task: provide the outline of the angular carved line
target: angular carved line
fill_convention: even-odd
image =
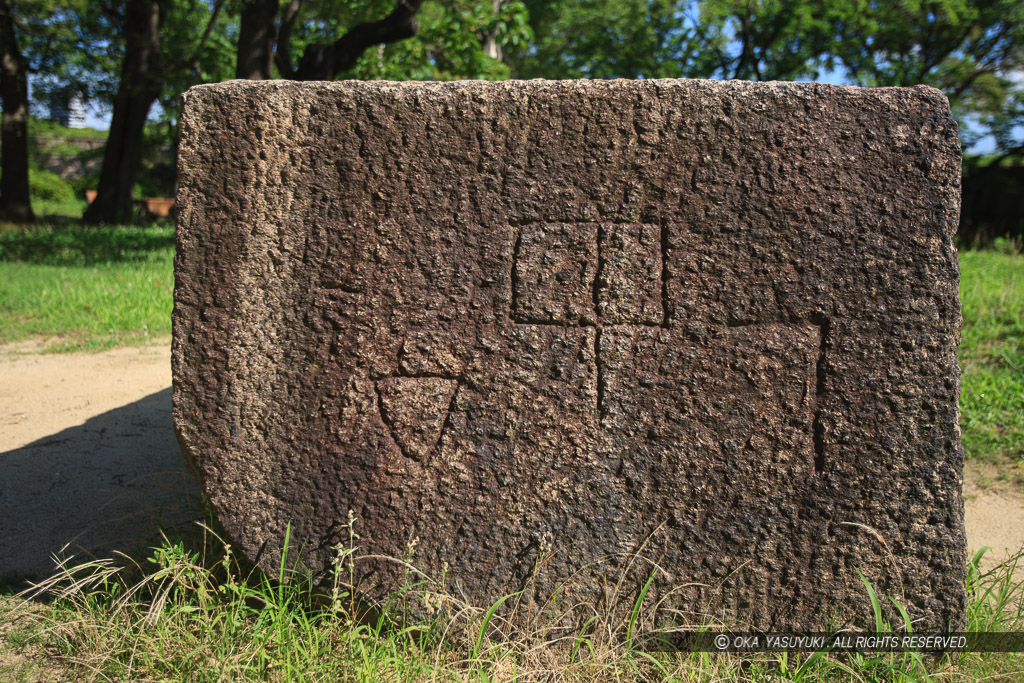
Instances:
[[[437,449],[445,433],[451,431],[451,416],[455,406],[456,399],[462,387],[462,382],[456,379],[456,385],[449,400],[447,411],[436,441],[431,449],[430,456]]]
[[[597,260],[592,287],[593,308],[596,322],[600,324],[602,317],[600,305],[600,287],[601,281],[605,267],[605,263],[601,247],[602,239],[606,237],[606,232],[600,223],[594,231],[595,235],[595,252]]]
[[[387,427],[394,442],[405,456],[418,461],[426,461],[435,450],[445,430],[450,424],[450,417],[454,399],[460,387],[459,379],[444,377],[408,377],[400,376],[381,379],[374,383],[378,410],[382,423]]]
[[[830,331],[830,322],[826,319],[818,323],[819,327],[819,346],[816,367],[814,406],[814,413],[812,425],[812,436],[814,451],[814,473],[819,474],[824,471],[825,461],[824,451],[825,447],[825,431],[822,419],[822,403],[826,388],[826,371],[825,367],[826,355],[826,348]]]
[[[668,286],[668,271],[667,267],[668,255],[668,227],[663,221],[660,226],[661,271],[660,273],[662,290],[661,294],[662,312],[663,318],[660,327],[668,329],[669,325],[669,314],[668,303],[669,299]]]
[[[512,324],[519,326],[556,327],[566,329],[586,329],[607,327],[612,329],[628,327],[633,327],[656,328],[661,329],[665,326],[661,323],[643,322],[629,322],[610,324],[612,323],[595,325],[588,321],[579,321],[572,323],[543,321],[516,319]]]
[[[511,295],[510,298],[510,318],[516,322],[522,322],[519,318],[518,292],[519,288],[519,278],[517,272],[517,266],[519,261],[523,230],[520,228],[516,233],[516,237],[514,242],[510,276]]]
[[[599,326],[595,331],[594,340],[594,352],[596,395],[596,411],[598,418],[598,426],[604,420],[605,416],[604,377],[600,354],[600,343],[602,334],[602,330]]]

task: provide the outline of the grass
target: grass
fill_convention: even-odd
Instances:
[[[89,127],[77,128],[70,128],[44,118],[30,117],[28,127],[29,135],[57,139],[84,139],[105,140],[110,132]]]
[[[968,251],[960,253],[961,275],[961,294],[964,320],[960,353],[963,386],[961,400],[963,441],[967,457],[989,462],[1024,461],[1024,256],[1010,248],[982,251]]]
[[[37,226],[27,229],[0,229],[0,344],[36,337],[57,337],[47,350],[97,350],[118,345],[142,343],[169,335],[172,310],[174,234],[172,225],[158,225],[143,227],[85,228],[69,223]]]
[[[395,561],[406,567],[406,586],[372,615],[350,599],[353,578],[362,557],[351,518],[349,542],[336,547],[336,560],[326,580],[316,583],[309,574],[291,570],[284,560],[274,576],[252,571],[208,525],[192,539],[163,540],[144,560],[92,561],[68,568],[24,594],[0,600],[0,679],[13,681],[46,678],[70,680],[295,681],[675,680],[876,681],[960,679],[1020,675],[1024,665],[1019,654],[962,654],[936,659],[917,653],[773,653],[724,654],[644,650],[635,635],[653,630],[653,612],[640,594],[626,615],[595,614],[583,627],[568,626],[557,612],[538,613],[525,592],[508,595],[492,605],[474,606],[449,593],[442,580],[432,581],[415,570],[415,546]],[[1024,585],[1013,575],[1020,556],[985,573],[979,552],[969,563],[969,631],[1024,631]],[[877,631],[903,633],[912,627],[908,621],[891,628],[879,607],[874,611]],[[887,601],[865,580],[865,589],[874,605]]]

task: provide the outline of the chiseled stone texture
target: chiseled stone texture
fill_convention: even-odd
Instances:
[[[918,629],[960,627],[964,622],[966,561],[958,407],[959,273],[952,238],[958,218],[960,149],[947,101],[933,88],[866,89],[808,84],[622,80],[609,82],[334,83],[230,82],[190,89],[182,116],[173,354],[175,423],[186,455],[233,543],[265,569],[277,568],[287,525],[307,564],[322,569],[353,510],[362,551],[398,556],[417,537],[416,564],[437,577],[447,563],[447,586],[482,605],[533,582],[540,600],[572,575],[567,598],[600,608],[624,572],[627,603],[652,569],[647,560],[628,561],[637,551],[660,566],[647,601],[695,623],[708,615],[761,628],[871,623],[869,598],[854,568],[906,606]],[[366,595],[380,598],[402,578],[393,564],[362,563]]]

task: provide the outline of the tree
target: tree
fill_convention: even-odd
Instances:
[[[385,47],[417,34],[423,0],[371,0],[363,3],[346,0],[289,0],[283,9],[277,0],[243,0],[239,9],[233,73],[238,77],[265,78],[275,74],[298,80],[330,80],[343,74],[372,79],[388,71],[387,77],[445,78],[444,67],[452,68],[447,77],[482,77],[505,74],[494,59],[481,59],[483,38],[475,25],[463,22],[469,9],[486,4],[479,0],[450,0],[445,12],[427,11],[426,34],[438,41],[431,47],[418,46],[385,54]],[[194,83],[221,80],[226,77],[224,61],[231,29],[218,22],[225,0],[194,0],[172,3],[167,0],[127,0],[118,40],[123,46],[121,74],[113,101],[113,117],[96,198],[82,219],[90,224],[130,221],[133,215],[132,190],[140,162],[145,121],[154,101],[160,100],[169,124],[174,123],[179,93]],[[509,41],[513,31],[502,23],[492,31],[497,41]],[[376,60],[367,60],[363,54],[376,45]],[[524,28],[525,16],[508,26]],[[388,8],[390,12],[383,19],[369,20]],[[106,6],[106,15],[117,16],[116,7]],[[459,48],[471,42],[475,49],[460,52]],[[466,52],[475,52],[476,60],[466,58]],[[206,26],[197,37],[195,26]]]
[[[527,7],[537,42],[513,55],[513,64],[518,74],[525,77],[657,78],[662,77],[737,78],[755,80],[791,79],[813,74],[827,47],[827,23],[820,10],[823,5],[806,0],[705,0],[682,3],[665,0],[586,0],[582,2],[528,0]]]
[[[515,74],[524,77],[688,77],[781,80],[817,78],[824,69],[862,86],[891,86],[932,85],[944,91],[959,122],[965,147],[985,136],[992,136],[999,152],[996,158],[1024,153],[1024,4],[1017,0],[836,0],[826,3],[803,0],[694,0],[680,3],[667,0],[525,0],[535,41],[505,55]]]
[[[168,0],[127,0],[123,17],[124,47],[120,78],[114,99],[110,130],[104,155],[96,197],[83,216],[83,221],[90,224],[130,222],[134,213],[132,193],[141,162],[145,125],[153,104],[160,96],[166,85],[185,73],[201,74],[198,61],[220,15],[225,0],[216,0],[210,5],[204,2],[172,3]],[[168,24],[193,22],[197,14],[206,16],[205,27],[198,36],[193,32],[188,36],[192,40],[161,41]]]
[[[243,79],[264,80],[271,79],[273,75],[274,47],[276,36],[276,22],[281,0],[244,0],[240,16],[235,78]],[[292,0],[287,10],[292,18],[288,23],[293,24],[299,0]]]
[[[141,160],[141,146],[145,123],[153,103],[158,96],[163,83],[159,80],[160,28],[167,10],[168,0],[128,0],[125,14],[125,49],[119,88],[114,100],[112,117],[96,197],[85,212],[83,219],[87,223],[130,222],[133,213],[132,190]]]
[[[849,2],[836,5],[833,9],[837,32],[834,53],[836,62],[854,83],[870,86],[904,86],[925,84],[940,88],[948,97],[966,147],[987,135],[992,135],[1003,157],[1024,152],[1024,77],[1024,4],[1016,0],[895,0],[891,2]]]
[[[269,79],[272,75],[272,67],[275,63],[282,78],[304,81],[319,80],[332,80],[355,66],[360,56],[371,46],[386,44],[412,37],[418,32],[417,16],[423,0],[399,0],[387,16],[377,21],[357,23],[333,42],[310,42],[305,45],[296,67],[292,54],[292,36],[304,4],[303,0],[290,0],[282,13],[279,30],[277,23],[279,0],[246,0],[241,11],[236,78]]]
[[[696,40],[700,46],[700,56],[695,61],[702,76],[729,79],[739,79],[760,81],[791,80],[817,76],[819,66],[827,57],[834,42],[828,6],[836,4],[814,2],[807,0],[705,0],[699,4],[699,13],[695,23]]]
[[[266,79],[275,76],[295,80],[332,80],[339,77],[405,79],[502,78],[510,74],[500,59],[500,47],[506,44],[524,44],[529,34],[524,5],[518,0],[451,0],[429,3],[418,0],[288,0],[280,5],[276,0],[244,0],[240,16],[236,78]]]
[[[506,58],[516,75],[525,78],[648,78],[679,77],[699,75],[694,61],[699,57],[693,3],[681,6],[669,0],[558,0],[525,0],[533,39],[530,44],[515,46],[506,51]]]
[[[0,0],[0,95],[3,99],[3,111],[0,135],[2,176],[0,180],[0,220],[16,222],[28,222],[34,219],[31,207],[28,168],[28,104],[27,67],[18,44],[14,20],[8,0]]]
[[[4,0],[0,5],[0,47],[4,53],[0,83],[5,111],[3,122],[2,196],[3,214],[11,220],[31,220],[29,179],[30,143],[27,133],[29,102],[27,87],[31,76],[32,100],[46,102],[55,96],[68,102],[76,95],[88,100],[110,86],[106,73],[111,65],[102,49],[92,49],[108,39],[110,33],[100,30],[104,15],[92,10],[92,0]],[[84,76],[87,70],[93,77]]]

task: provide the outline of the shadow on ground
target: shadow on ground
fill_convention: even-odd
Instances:
[[[170,387],[140,400],[89,419],[85,424],[64,430],[17,449],[0,453],[0,575],[9,586],[17,579],[46,577],[55,569],[54,555],[73,556],[75,560],[109,556],[115,550],[133,554],[153,543],[162,528],[177,533],[203,517],[198,487],[187,469],[172,430]]]

